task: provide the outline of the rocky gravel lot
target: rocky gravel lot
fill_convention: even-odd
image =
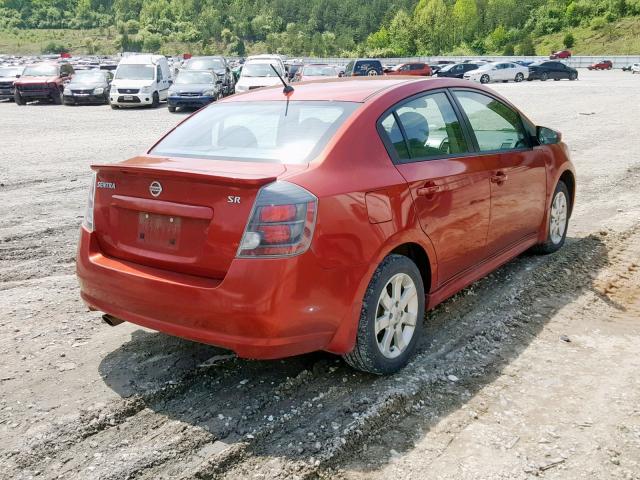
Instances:
[[[334,356],[318,353],[280,361],[238,361],[223,350],[178,339],[126,324],[111,329],[81,303],[74,274],[74,256],[79,225],[84,211],[91,162],[116,162],[141,152],[184,116],[169,114],[165,108],[113,112],[107,107],[72,107],[0,103],[0,479],[87,479],[296,478],[383,479],[640,479],[640,127],[640,77],[618,72],[582,72],[579,82],[540,82],[494,85],[539,124],[562,130],[578,171],[578,196],[565,249],[547,257],[523,255],[426,315],[427,334],[414,361],[398,375],[382,378],[354,372]]]

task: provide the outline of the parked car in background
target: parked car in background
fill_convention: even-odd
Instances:
[[[118,65],[110,90],[110,106],[115,109],[124,106],[146,106],[157,107],[161,101],[166,100],[171,82],[171,74],[166,57],[159,55],[132,55],[123,58]]]
[[[443,66],[435,75],[438,77],[458,78],[462,79],[465,73],[478,69],[483,64],[473,63],[459,63],[457,64],[452,64]]]
[[[428,64],[421,62],[410,62],[406,63],[403,63],[396,65],[391,69],[385,71],[384,73],[388,75],[399,75],[422,76],[431,76],[432,72],[431,68]]]
[[[235,91],[235,78],[225,58],[221,56],[204,56],[200,57],[192,57],[185,62],[184,70],[211,70],[217,77],[220,82],[220,89],[223,96],[232,95]]]
[[[76,266],[81,296],[91,309],[102,311],[113,326],[125,321],[177,336],[230,349],[245,358],[278,358],[319,350],[340,354],[354,368],[377,374],[390,374],[402,368],[410,359],[423,334],[425,312],[530,248],[547,255],[562,248],[574,203],[575,172],[559,132],[536,126],[505,98],[486,88],[456,79],[407,80],[387,78],[339,82],[303,83],[284,96],[281,89],[266,89],[235,96],[201,109],[163,137],[147,153],[120,163],[94,164],[91,188],[80,232]]]
[[[333,66],[326,64],[307,64],[297,71],[296,81],[304,81],[317,80],[329,78],[337,78],[339,74],[338,70]]]
[[[564,49],[566,50],[562,50],[555,52],[552,53],[549,58],[553,60],[556,59],[567,59],[571,58],[572,54],[573,53],[569,50]]]
[[[22,74],[24,67],[22,66],[8,66],[4,67],[0,67],[0,100],[7,99],[13,101],[15,92],[14,83]]]
[[[281,81],[277,74],[286,82],[286,73],[282,61],[276,61],[272,59],[256,59],[254,60],[247,60],[244,64],[238,81],[235,88],[237,93],[242,93],[251,90],[267,86],[280,85]],[[274,67],[278,73],[274,72]]]
[[[181,70],[169,90],[167,101],[168,111],[175,112],[177,108],[199,108],[220,99],[224,96],[221,80],[212,70]]]
[[[62,101],[64,85],[69,82],[74,72],[73,67],[67,63],[60,64],[56,63],[46,62],[25,67],[21,76],[14,83],[14,99],[17,105],[25,105],[27,101],[40,100],[47,100],[59,105]]]
[[[601,60],[601,61],[594,63],[587,68],[590,70],[610,70],[614,67],[612,61],[608,60]]]
[[[344,76],[348,77],[357,76],[376,76],[383,75],[383,68],[380,60],[374,59],[356,59],[350,61],[345,68]]]
[[[287,63],[289,64],[285,64],[286,71],[287,73],[287,77],[289,81],[293,81],[299,79],[298,74],[304,66],[304,64],[302,63]]]
[[[479,82],[485,84],[492,82],[506,82],[511,81],[520,82],[528,78],[529,72],[528,68],[512,62],[491,62],[464,74],[463,78]]]
[[[279,72],[286,72],[286,67],[284,63],[283,56],[276,54],[260,54],[258,55],[252,55],[246,58],[245,62],[248,61],[258,60],[263,60],[269,61],[278,67]]]
[[[635,63],[631,65],[631,73],[634,74],[640,74],[640,63]]]
[[[529,75],[528,80],[537,80],[545,81],[549,79],[558,80],[564,79],[573,80],[571,81],[578,79],[578,71],[575,69],[557,61],[542,61],[538,62],[535,62],[529,66]]]
[[[100,103],[98,104],[108,104],[110,88],[113,77],[113,74],[107,70],[80,70],[75,73],[70,82],[65,85],[63,92],[63,103],[69,105]]]

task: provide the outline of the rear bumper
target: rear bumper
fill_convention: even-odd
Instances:
[[[211,103],[215,100],[215,97],[209,96],[190,97],[176,96],[170,96],[167,100],[169,106],[174,107],[201,107],[207,105]]]
[[[368,270],[367,264],[349,268],[323,269],[311,251],[296,257],[277,259],[234,259],[224,279],[218,280],[181,274],[107,257],[101,253],[97,236],[82,227],[77,258],[77,271],[83,300],[91,307],[127,321],[172,335],[233,350],[241,357],[266,359],[286,357],[318,350],[346,353],[353,345],[344,322],[353,322],[359,314],[361,283]]]

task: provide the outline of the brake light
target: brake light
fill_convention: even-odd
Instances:
[[[94,213],[95,193],[97,178],[96,172],[93,172],[89,189],[89,193],[84,218],[82,222],[83,227],[91,233],[94,229]]]
[[[237,253],[237,257],[270,257],[291,256],[303,253],[309,248],[315,227],[317,206],[317,198],[309,192],[301,187],[284,181],[279,181],[263,187],[259,192],[250,218],[244,233]]]

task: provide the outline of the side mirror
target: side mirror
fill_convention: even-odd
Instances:
[[[561,142],[562,138],[561,133],[546,127],[538,126],[536,129],[536,136],[539,144],[543,145],[556,144]]]
[[[221,84],[224,82],[220,79],[216,79],[216,84]]]

